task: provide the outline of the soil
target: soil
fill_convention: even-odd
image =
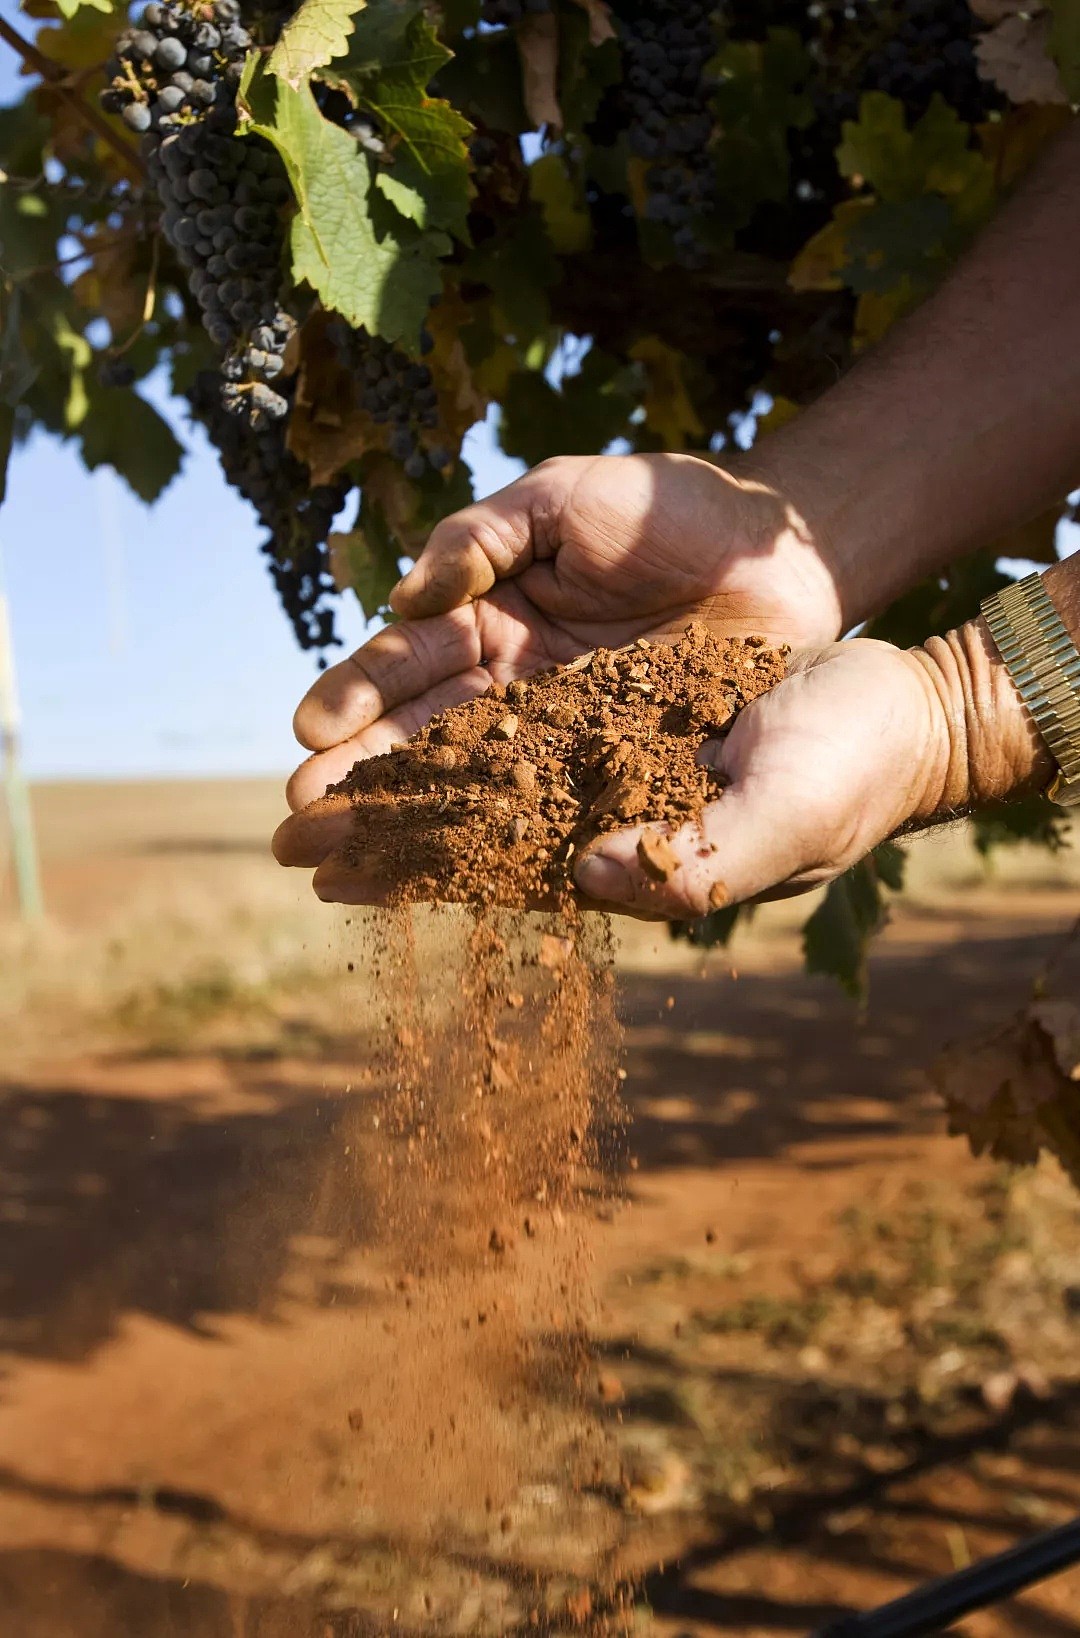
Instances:
[[[0,1031],[0,1450],[0,1606],[25,1638],[360,1638],[590,1631],[612,1583],[646,1576],[635,1628],[659,1638],[792,1638],[1080,1512],[1078,1198],[1051,1163],[1020,1174],[968,1156],[922,1074],[939,1047],[1005,1017],[1055,950],[1080,895],[1062,876],[1009,890],[1001,881],[951,894],[924,878],[872,955],[870,1004],[861,1018],[833,985],[802,973],[790,906],[765,908],[737,950],[740,974],[635,927],[616,961],[633,1163],[613,1188],[625,1135],[576,1126],[590,1065],[564,1090],[525,1014],[608,1063],[610,1015],[592,1002],[575,1020],[575,986],[611,986],[597,917],[569,951],[555,919],[419,908],[380,919],[379,943],[296,894],[294,936],[309,960],[258,987],[253,905],[295,886],[257,852],[275,811],[252,814],[251,847],[226,795],[198,835],[181,789],[165,790],[153,842],[96,843],[91,794],[66,805],[71,847],[46,881],[53,906],[76,901],[117,964],[126,946],[142,969],[142,1000],[58,1036],[56,983],[25,1050]],[[963,1623],[964,1638],[1078,1638],[1080,1583],[1074,1571]],[[160,913],[138,934],[151,880],[184,902],[205,966],[178,970],[175,926]],[[502,941],[478,962],[494,979],[489,994],[463,999],[473,937]],[[489,1021],[492,1043],[467,1041],[456,1017]],[[199,976],[220,962],[235,986],[211,991]],[[509,1089],[492,1073],[502,1050],[516,1055]],[[554,1173],[563,1192],[536,1201],[537,1178]],[[276,918],[259,927],[268,950],[284,938]],[[1059,976],[1077,994],[1077,961]]]
[[[354,802],[356,827],[346,855],[395,885],[399,900],[437,900],[522,907],[543,903],[564,906],[573,900],[572,863],[576,854],[602,833],[629,824],[660,822],[673,827],[692,820],[723,791],[720,779],[700,758],[703,743],[724,737],[741,709],[784,677],[787,650],[770,649],[761,638],[719,639],[697,622],[671,645],[642,640],[625,649],[585,653],[565,668],[512,682],[441,714],[414,738],[387,754],[361,761],[337,788]],[[649,832],[638,849],[643,868],[655,879],[664,879],[678,864],[662,832]]]

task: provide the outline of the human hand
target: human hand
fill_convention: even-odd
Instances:
[[[841,631],[841,598],[827,554],[795,507],[777,489],[733,475],[697,457],[677,455],[551,459],[496,495],[448,518],[436,527],[418,561],[390,599],[401,620],[319,678],[301,704],[294,719],[297,738],[315,754],[294,773],[286,794],[294,812],[318,797],[356,762],[412,735],[436,713],[510,679],[554,666],[596,646],[618,647],[641,635],[671,635],[696,617],[720,635],[753,632],[797,647],[831,640]]]
[[[575,872],[578,888],[598,904],[638,915],[676,920],[696,919],[722,904],[801,893],[834,879],[903,825],[953,814],[1046,777],[1046,756],[980,621],[922,649],[907,652],[874,640],[858,639],[794,657],[785,680],[743,710],[726,738],[702,749],[725,783],[724,795],[705,809],[699,822],[683,827],[668,837],[677,865],[662,882],[642,870],[637,847],[646,827],[629,828],[605,836],[584,853]]]

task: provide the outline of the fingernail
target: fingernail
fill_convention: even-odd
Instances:
[[[593,854],[582,859],[577,868],[575,879],[581,891],[591,897],[613,903],[629,903],[634,895],[632,879],[624,866],[600,854]]]

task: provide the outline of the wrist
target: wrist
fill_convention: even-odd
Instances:
[[[746,561],[753,566],[768,561],[777,586],[784,585],[785,599],[792,609],[792,629],[782,634],[797,648],[821,646],[838,640],[852,623],[848,617],[849,592],[846,561],[828,531],[828,511],[814,479],[795,470],[792,464],[775,460],[772,438],[759,451],[757,447],[730,461],[723,472],[725,482],[735,481],[745,501],[743,531]]]
[[[999,654],[982,616],[941,637],[934,637],[910,653],[924,671],[938,702],[944,727],[943,752],[913,819],[927,823],[983,805],[1047,788],[1056,767]]]

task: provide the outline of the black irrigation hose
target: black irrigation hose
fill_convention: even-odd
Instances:
[[[814,1638],[923,1638],[940,1633],[964,1616],[1013,1595],[1032,1584],[1080,1563],[1080,1516],[1069,1523],[1046,1532],[962,1571],[947,1575],[873,1611],[846,1617],[818,1631]]]

